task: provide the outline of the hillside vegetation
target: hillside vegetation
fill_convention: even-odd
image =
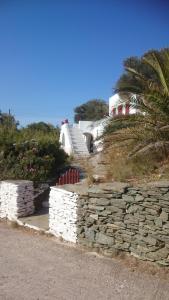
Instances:
[[[126,180],[138,180],[141,178],[147,180],[148,178],[153,179],[168,177],[169,172],[169,48],[158,51],[153,50],[146,53],[140,58],[134,57],[127,59],[124,63],[124,72],[116,84],[115,91],[119,93],[122,99],[138,110],[138,114],[132,115],[118,116],[111,119],[104,133],[104,142],[105,154],[107,162],[109,176],[115,179]]]
[[[67,156],[64,151],[60,148],[59,139],[59,129],[50,124],[47,124],[43,122],[35,123],[28,125],[27,127],[18,129],[19,124],[11,114],[0,113],[0,180],[9,179],[27,179],[35,181],[39,181],[50,180],[51,178],[56,176],[58,168],[62,167],[67,161]]]

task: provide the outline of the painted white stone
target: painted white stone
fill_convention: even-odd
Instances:
[[[4,181],[0,182],[0,218],[6,218],[11,220],[15,220],[20,217],[30,215],[34,213],[34,203],[33,201],[34,197],[34,193],[33,184],[31,181],[19,180],[13,180],[9,181]]]
[[[60,188],[56,187],[52,187],[50,192],[49,201],[49,231],[53,234],[58,237],[62,237],[64,240],[69,241],[75,243],[77,242],[77,229],[76,225],[77,217],[77,205],[78,195],[74,193],[66,191]]]

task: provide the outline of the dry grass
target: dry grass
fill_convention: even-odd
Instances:
[[[72,160],[72,164],[77,166],[81,170],[82,176],[83,177],[84,177],[87,184],[88,185],[92,185],[90,184],[94,183],[94,176],[93,178],[94,172],[93,167],[90,161],[89,157],[85,157],[87,158],[75,158]]]
[[[116,145],[113,146],[111,145],[108,146],[104,152],[106,164],[107,172],[107,180],[109,181],[113,180],[120,181],[124,181],[136,183],[140,182],[144,182],[162,179],[169,179],[169,159],[162,160],[156,153],[152,153],[145,155],[137,157],[130,158],[128,157],[129,145],[121,147]]]

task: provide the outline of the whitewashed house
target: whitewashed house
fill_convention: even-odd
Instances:
[[[80,121],[77,123],[69,124],[68,119],[64,121],[61,127],[60,138],[60,142],[63,148],[68,155],[83,156],[87,156],[94,152],[98,152],[102,150],[102,142],[98,139],[102,134],[107,123],[110,117],[112,117],[123,114],[131,114],[136,113],[136,109],[132,108],[129,104],[123,103],[121,99],[117,93],[109,98],[109,117],[107,117],[98,121]]]

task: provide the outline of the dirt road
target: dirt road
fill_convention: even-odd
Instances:
[[[17,228],[11,228],[4,223],[0,223],[0,300],[44,300],[48,299],[53,300],[57,299],[62,300],[109,300],[165,300],[169,299],[169,281],[162,279],[159,274],[151,275],[140,271],[139,269],[134,271],[126,266],[123,262],[116,259],[112,260],[98,257],[84,251],[58,243],[55,239],[25,231]]]

